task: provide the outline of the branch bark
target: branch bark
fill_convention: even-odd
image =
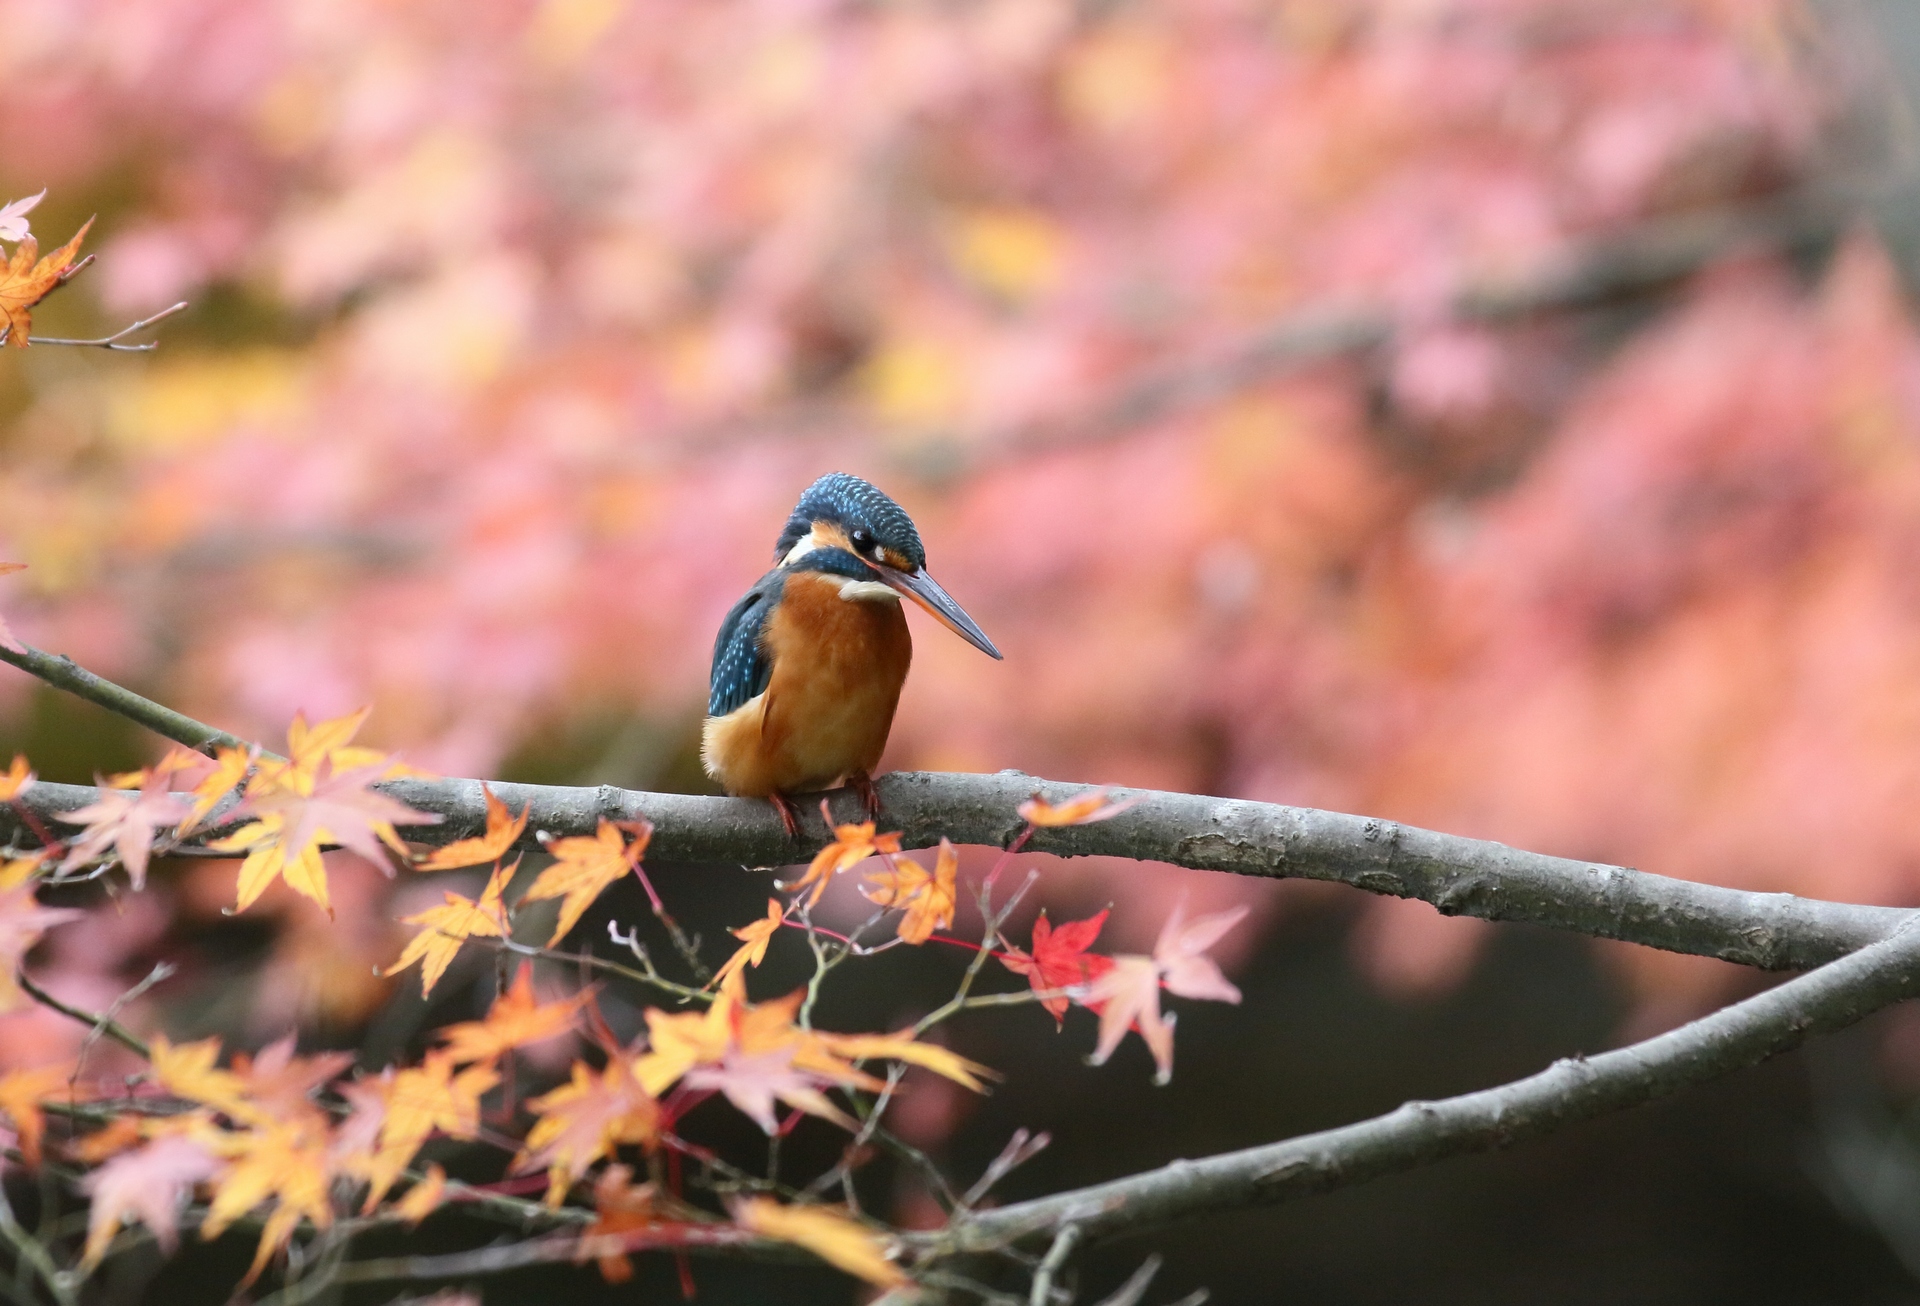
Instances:
[[[1425,900],[1445,914],[1534,924],[1769,969],[1811,969],[1888,936],[1912,914],[1908,910],[1739,891],[1598,863],[1565,859],[1366,817],[1264,803],[1146,790],[1114,789],[1137,804],[1107,822],[1038,830],[1027,847],[1062,856],[1110,856],[1254,876],[1335,881],[1378,894]],[[513,809],[532,808],[523,847],[538,850],[532,833],[590,834],[600,819],[648,819],[655,827],[649,853],[656,861],[697,864],[785,865],[805,860],[831,838],[814,805],[802,801],[802,838],[789,841],[770,805],[757,800],[489,782],[489,787]],[[958,843],[1004,846],[1025,827],[1015,808],[1036,793],[1058,802],[1086,787],[1007,772],[989,775],[902,772],[878,780],[884,827],[902,830],[905,847],[933,847],[943,835]],[[405,779],[384,786],[394,797],[446,819],[436,827],[408,828],[408,838],[435,844],[480,833],[486,820],[481,781]],[[43,820],[93,801],[92,788],[42,783],[30,788],[20,802]],[[28,834],[16,813],[0,809],[0,831],[18,840]],[[856,819],[853,795],[838,794],[844,819]]]
[[[1175,1221],[1248,1206],[1273,1204],[1358,1183],[1465,1154],[1498,1149],[1749,1067],[1817,1035],[1837,1031],[1895,1002],[1920,995],[1920,922],[1884,941],[1666,1034],[1594,1057],[1562,1059],[1538,1074],[1503,1086],[1433,1102],[1408,1102],[1391,1113],[1347,1126],[1195,1161],[1181,1161],[1121,1180],[979,1213],[949,1231],[921,1236],[921,1244],[954,1253],[989,1250],[1071,1227],[1090,1240],[1140,1232]]]

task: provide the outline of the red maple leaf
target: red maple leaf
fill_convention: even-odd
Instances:
[[[998,955],[1003,964],[1016,973],[1028,976],[1034,992],[1050,995],[1041,999],[1043,1007],[1055,1017],[1057,1025],[1062,1023],[1071,999],[1063,990],[1092,984],[1113,968],[1113,960],[1105,955],[1088,953],[1109,914],[1105,908],[1092,917],[1053,927],[1043,910],[1033,924],[1031,954],[1013,947]],[[1085,1003],[1098,1011],[1098,1002]]]

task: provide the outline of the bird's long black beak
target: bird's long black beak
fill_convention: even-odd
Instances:
[[[944,625],[996,660],[1001,660],[1003,656],[977,624],[923,568],[908,572],[882,565],[875,569],[887,584],[912,598]]]

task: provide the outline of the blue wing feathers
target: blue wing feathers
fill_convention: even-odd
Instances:
[[[710,679],[709,716],[722,716],[740,707],[765,690],[771,675],[771,662],[760,642],[767,618],[778,601],[785,577],[777,571],[761,579],[729,612],[722,622],[715,644]]]

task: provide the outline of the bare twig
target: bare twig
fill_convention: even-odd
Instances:
[[[1052,1306],[1054,1278],[1067,1263],[1082,1236],[1081,1225],[1067,1222],[1059,1227],[1046,1254],[1035,1271],[1029,1295],[1029,1306]]]
[[[1902,999],[1920,995],[1920,923],[1849,956],[1656,1038],[1588,1058],[1566,1058],[1527,1079],[1435,1102],[1409,1102],[1389,1114],[1328,1131],[1194,1161],[1180,1161],[1144,1174],[972,1215],[943,1233],[922,1237],[942,1250],[985,1251],[1075,1224],[1093,1241],[1221,1210],[1276,1203],[1369,1180],[1467,1153],[1496,1149],[1742,1069],[1798,1045],[1812,1035],[1834,1032]]]
[[[35,985],[22,967],[16,971],[16,980],[21,990],[35,1001],[59,1013],[89,1026],[94,1030],[119,1043],[143,1059],[150,1059],[150,1050],[147,1044],[105,1013],[95,1013],[64,1003]],[[149,981],[157,982],[150,974]]]
[[[79,667],[71,658],[24,646],[17,649],[0,646],[0,659],[57,687],[127,718],[168,739],[199,751],[211,753],[215,747],[251,747],[238,737],[199,722]],[[261,756],[278,757],[264,751]]]
[[[150,327],[187,309],[189,304],[182,300],[157,313],[133,323],[106,337],[87,339],[57,338],[28,336],[28,344],[81,347],[94,347],[123,352],[149,352],[157,349],[157,341],[134,345],[119,343],[127,337]]]
[[[70,1086],[78,1084],[88,1055],[103,1035],[107,1034],[110,1026],[118,1028],[116,1018],[121,1010],[144,995],[156,985],[171,977],[175,970],[171,964],[163,961],[156,964],[144,978],[131,988],[118,996],[93,1024],[76,1055],[75,1066],[69,1081]]]

